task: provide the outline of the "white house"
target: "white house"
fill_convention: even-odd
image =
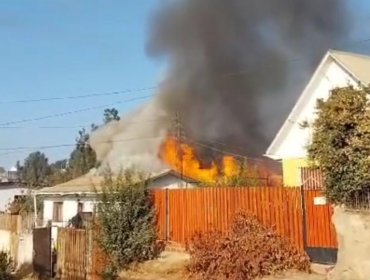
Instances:
[[[306,148],[310,141],[312,131],[308,128],[301,128],[304,122],[312,123],[316,117],[316,104],[318,99],[326,100],[330,95],[331,90],[338,87],[344,87],[350,85],[356,86],[360,84],[366,85],[370,85],[370,57],[358,54],[329,50],[324,57],[308,83],[294,107],[266,152],[266,156],[276,160],[281,160],[283,164],[283,178],[285,186],[297,186],[301,184],[301,178],[300,169],[307,166],[307,153]]]
[[[55,242],[57,235],[57,228],[67,226],[70,220],[78,213],[82,213],[86,214],[93,213],[96,201],[96,192],[100,190],[104,179],[102,176],[96,176],[86,175],[75,179],[52,187],[44,188],[34,192],[35,200],[43,200],[43,226],[50,223],[52,227],[52,237]],[[187,177],[181,175],[171,170],[166,170],[151,177],[151,181],[149,187],[153,189],[167,189],[192,188],[196,186],[197,182]]]
[[[28,189],[16,182],[0,182],[0,212],[5,212],[7,209],[10,203],[14,201],[14,199],[18,197],[19,196],[28,195]]]

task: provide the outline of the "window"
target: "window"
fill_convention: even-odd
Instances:
[[[53,207],[53,222],[61,222],[63,221],[63,217],[62,213],[63,209],[63,202],[54,202]]]
[[[83,210],[84,207],[82,206],[84,206],[82,202],[78,202],[78,213],[82,213],[84,209]]]

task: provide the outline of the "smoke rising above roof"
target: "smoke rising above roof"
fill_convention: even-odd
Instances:
[[[132,143],[98,144],[106,141],[150,135],[165,134],[175,116],[180,115],[182,127],[186,136],[196,141],[223,142],[231,152],[241,152],[234,147],[242,147],[248,156],[261,156],[296,100],[307,78],[327,49],[346,39],[350,28],[347,11],[343,0],[179,0],[176,1],[163,1],[153,15],[150,22],[151,26],[147,48],[148,54],[154,59],[164,59],[167,65],[167,74],[159,91],[153,102],[129,118],[123,119],[116,125],[99,129],[92,137],[92,144],[98,155],[98,159],[111,166],[124,167],[130,162],[148,167],[148,161],[157,166],[156,160],[162,139],[152,140],[145,139]],[[160,122],[129,125],[129,121],[155,117],[159,111],[163,117]]]

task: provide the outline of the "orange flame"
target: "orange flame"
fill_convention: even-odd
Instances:
[[[197,157],[194,148],[190,145],[186,143],[179,143],[175,137],[170,136],[165,139],[160,154],[161,159],[173,170],[188,177],[204,183],[212,183],[216,182],[220,179],[226,180],[234,178],[242,174],[247,177],[259,177],[255,179],[262,179],[261,183],[272,186],[272,185],[277,186],[281,184],[281,177],[262,167],[258,167],[254,170],[247,168],[247,170],[243,170],[240,162],[231,156],[223,156],[222,163],[218,165],[213,161],[208,168],[202,168],[202,165],[200,161]]]
[[[174,137],[168,137],[164,143],[161,152],[161,158],[175,171],[193,179],[203,182],[211,183],[216,181],[220,176],[230,177],[238,175],[240,171],[239,163],[232,156],[224,156],[222,167],[218,167],[216,163],[212,162],[209,168],[202,168],[201,162],[197,159],[195,151],[189,144],[183,143],[180,144]]]

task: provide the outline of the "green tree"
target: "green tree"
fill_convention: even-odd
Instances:
[[[324,175],[326,187],[326,194],[330,201],[339,204],[343,203],[349,205],[357,196],[369,191],[370,187],[370,122],[369,91],[369,87],[358,89],[351,86],[343,88],[338,88],[332,91],[331,95],[327,101],[317,100],[317,110],[318,116],[312,125],[313,131],[311,143],[308,146],[308,155],[313,164],[319,165]]]
[[[69,163],[69,168],[68,172],[70,172],[71,178],[75,178],[79,176],[83,175],[89,172],[89,170],[97,166],[96,154],[89,144],[89,140],[90,136],[85,129],[79,130],[79,135],[76,141],[76,148],[72,152],[70,156]]]
[[[103,123],[106,124],[112,121],[119,121],[120,119],[119,113],[117,109],[113,108],[109,108],[111,109],[106,109],[104,110],[104,114]]]
[[[153,203],[151,192],[148,187],[148,182],[143,173],[132,170],[128,170],[118,175],[115,179],[110,173],[107,174],[102,191],[97,192],[99,204],[98,209],[99,224],[101,228],[100,243],[102,248],[108,255],[112,257],[113,265],[116,269],[123,268],[132,263],[140,262],[152,259],[158,256],[160,251],[156,244],[157,239],[156,222],[156,215]]]
[[[69,160],[65,159],[64,160],[60,160],[50,164],[50,177],[49,179],[50,185],[54,185],[58,184],[63,183],[71,179],[70,173],[68,169],[68,161]]]
[[[0,174],[2,174],[6,172],[5,168],[1,166],[0,167]]]
[[[28,156],[24,161],[24,166],[20,169],[21,174],[21,178],[29,187],[34,188],[46,186],[48,185],[48,177],[50,173],[50,170],[48,162],[48,158],[41,152],[37,151],[30,154]]]

